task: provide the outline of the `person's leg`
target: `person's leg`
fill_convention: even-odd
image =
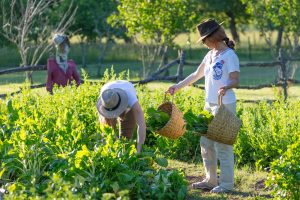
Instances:
[[[207,138],[202,136],[200,140],[201,152],[203,163],[205,170],[206,177],[202,182],[194,183],[193,186],[195,188],[207,189],[211,189],[214,187],[218,185],[217,176],[217,160],[216,153],[214,145],[215,142]],[[209,111],[213,111],[211,109],[215,107],[215,105],[211,105],[207,103],[206,104],[204,109]]]
[[[232,190],[234,186],[234,161],[233,146],[216,142],[216,144],[217,156],[220,162],[220,171],[219,186],[226,189],[227,190]]]
[[[119,132],[119,136],[122,136],[128,138],[126,139],[131,139],[136,126],[136,121],[132,110],[131,110],[127,112],[123,118],[119,118],[120,126]]]
[[[216,142],[215,144],[217,153],[217,156],[220,162],[220,171],[219,186],[227,190],[232,190],[234,186],[234,161],[233,146]],[[229,110],[234,113],[236,112],[236,104],[234,103],[232,104],[226,104],[225,107]]]
[[[205,170],[206,177],[205,180],[207,182],[214,186],[218,185],[217,172],[217,162],[216,151],[214,145],[215,142],[207,138],[202,136],[200,140],[201,152],[203,163]]]

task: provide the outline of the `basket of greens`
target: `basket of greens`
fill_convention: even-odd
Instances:
[[[147,125],[148,129],[161,135],[172,139],[175,139],[181,136],[182,136],[186,129],[185,128],[185,122],[183,118],[183,115],[180,110],[176,107],[174,103],[170,102],[165,102],[159,106],[157,110],[153,108],[149,108],[147,111],[148,116]]]

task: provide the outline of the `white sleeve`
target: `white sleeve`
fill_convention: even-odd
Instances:
[[[239,61],[239,60],[236,54],[233,52],[228,58],[227,63],[228,67],[228,71],[229,73],[237,71],[238,72],[240,72]]]
[[[128,86],[127,90],[128,102],[128,106],[131,107],[138,101],[136,92],[134,87],[132,83],[131,82]]]
[[[204,64],[205,64],[210,61],[207,59],[211,59],[211,51],[209,51],[205,56],[202,61],[200,65],[203,63]]]

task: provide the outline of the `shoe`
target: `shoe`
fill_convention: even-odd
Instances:
[[[203,182],[197,182],[192,184],[193,189],[205,189],[210,190],[214,188],[215,186],[205,181],[201,181]]]
[[[220,186],[217,186],[215,187],[209,192],[214,193],[227,193],[231,191]]]

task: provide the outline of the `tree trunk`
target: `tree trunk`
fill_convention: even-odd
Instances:
[[[168,53],[166,50],[166,53],[163,59],[163,66],[167,65],[168,63]],[[164,74],[164,77],[168,77],[170,74],[170,73],[169,69],[167,69]]]
[[[177,70],[177,82],[181,81],[182,79],[183,81],[183,70],[185,59],[185,54],[183,50],[179,50],[178,52],[178,56],[180,60]]]
[[[34,72],[30,71],[27,71],[26,74],[26,80],[32,85],[33,84],[33,80],[32,73]]]
[[[283,32],[283,31],[284,30],[282,26],[278,31],[278,33],[276,43],[276,54],[278,55],[280,52],[279,51],[281,47]],[[279,82],[283,79],[283,75],[282,68],[280,67],[278,67],[277,72],[277,78],[276,76],[277,82]]]
[[[81,40],[80,44],[81,50],[81,57],[82,63],[81,63],[83,68],[86,68],[87,67],[86,62],[87,48],[87,44],[83,42],[85,41]]]
[[[105,44],[103,44],[101,43],[101,39],[100,39],[98,48],[99,52],[98,61],[98,66],[97,75],[98,77],[101,76],[101,72],[103,60],[109,44],[110,40],[109,38]]]
[[[168,50],[168,46],[167,45],[161,48],[163,48],[163,49],[161,57],[161,60],[158,70],[162,68],[162,66],[163,68],[165,64],[169,62],[167,61],[168,59],[168,54],[167,56]]]
[[[234,41],[236,41],[238,44],[240,41],[239,34],[238,34],[236,26],[235,18],[234,14],[230,11],[229,11],[225,13],[227,14],[226,15],[230,18],[230,23],[229,27]]]
[[[276,41],[276,54],[280,53],[279,52],[280,47],[281,49],[282,40],[284,28],[282,27],[280,27],[278,31],[278,33]]]

